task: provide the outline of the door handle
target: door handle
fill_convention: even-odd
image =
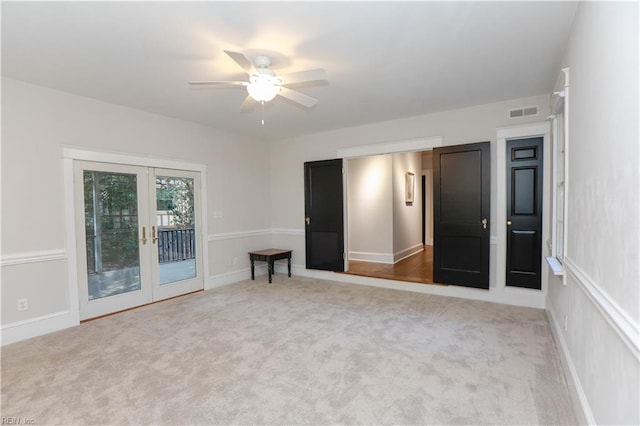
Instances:
[[[156,228],[155,226],[152,226],[152,243],[155,244],[158,240],[158,238]]]
[[[482,222],[483,228],[483,229],[487,229],[487,226],[488,222],[486,218],[483,218]]]
[[[142,228],[142,237],[141,242],[142,240],[143,245],[145,245],[147,241],[146,234],[146,228],[144,225]]]
[[[512,225],[512,221],[508,220],[507,222],[507,226],[511,226]]]
[[[306,224],[309,225],[310,225],[311,220],[310,217],[306,217],[305,220]]]

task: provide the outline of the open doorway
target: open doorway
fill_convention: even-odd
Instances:
[[[428,284],[433,282],[433,205],[432,150],[389,154],[348,159],[347,193],[348,211],[348,274]]]

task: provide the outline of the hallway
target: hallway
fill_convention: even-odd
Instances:
[[[349,270],[344,273],[355,275],[411,282],[423,284],[433,284],[433,246],[425,245],[424,250],[394,264],[376,263],[372,262],[349,260]]]

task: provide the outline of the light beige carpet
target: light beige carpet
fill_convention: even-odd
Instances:
[[[557,352],[545,314],[539,310],[279,275],[270,286],[265,277],[160,303],[88,323],[81,326],[4,347],[2,351],[2,415],[33,419],[36,424],[392,424],[575,424],[576,420]]]

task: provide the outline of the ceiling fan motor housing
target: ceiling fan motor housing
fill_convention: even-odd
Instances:
[[[263,69],[268,67],[271,65],[271,61],[269,57],[261,55],[255,57],[254,62],[257,68]]]

